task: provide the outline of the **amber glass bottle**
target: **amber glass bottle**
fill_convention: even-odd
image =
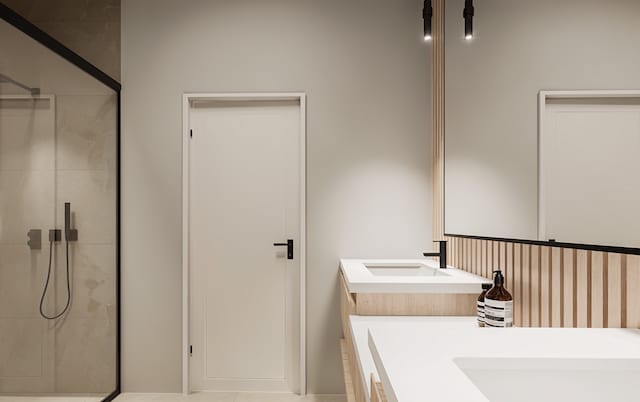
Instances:
[[[513,326],[513,299],[511,295],[504,287],[504,277],[501,271],[499,270],[494,271],[494,286],[485,294],[485,325],[489,327],[500,327],[504,328]]]
[[[484,321],[485,317],[485,296],[487,292],[492,286],[491,284],[483,283],[482,286],[482,292],[479,296],[477,300],[477,321],[479,327],[484,327],[485,325]]]

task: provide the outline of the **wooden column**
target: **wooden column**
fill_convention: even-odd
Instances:
[[[433,0],[432,41],[432,97],[433,143],[432,147],[433,203],[432,230],[433,241],[444,239],[444,119],[445,115],[444,108],[444,0]]]

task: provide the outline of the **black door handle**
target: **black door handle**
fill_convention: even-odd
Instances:
[[[290,260],[294,259],[294,250],[293,252],[294,243],[293,239],[288,239],[286,243],[273,243],[273,246],[286,246],[287,248],[287,258]]]

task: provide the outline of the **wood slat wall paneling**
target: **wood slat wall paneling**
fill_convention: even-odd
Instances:
[[[551,323],[551,305],[550,303],[552,287],[550,286],[551,282],[550,265],[551,258],[550,247],[541,247],[540,260],[541,264],[540,279],[540,300],[541,318],[540,327],[549,327]]]
[[[531,327],[541,327],[541,271],[540,250],[540,246],[531,246],[531,319]]]
[[[550,276],[551,274],[550,283],[550,292],[551,296],[550,305],[550,327],[562,327],[563,319],[564,319],[562,306],[564,281],[563,272],[563,254],[561,249],[557,248],[552,248],[551,251]]]
[[[589,252],[585,250],[576,250],[576,269],[577,273],[576,278],[577,286],[576,303],[577,327],[581,328],[588,327],[590,319],[588,318],[590,315],[589,311],[590,309],[588,301],[590,297],[590,282],[587,271],[589,266],[588,262]]]
[[[575,277],[574,266],[574,254],[576,250],[568,249],[561,249],[563,269],[563,282],[561,304],[562,302],[562,313],[561,326],[566,327],[576,327],[574,319],[575,315],[575,307],[574,298],[576,294],[575,290],[574,275]]]
[[[513,284],[512,289],[514,300],[514,325],[518,326],[522,326],[522,304],[523,300],[522,295],[522,273],[521,244],[514,244],[513,247]]]
[[[431,45],[432,53],[432,154],[432,186],[433,191],[432,230],[433,240],[443,239],[444,235],[444,125],[445,112],[444,83],[445,60],[444,45],[444,12],[445,5],[444,0],[434,0],[432,4],[433,9],[432,26],[432,41]]]
[[[627,270],[628,256],[626,255],[621,255],[621,281],[620,285],[621,297],[621,316],[620,327],[627,327],[627,310],[628,306],[627,297],[627,290],[628,274]]]
[[[482,240],[481,242],[480,240],[480,251],[481,249],[480,256],[481,261],[480,266],[480,275],[486,277],[487,263],[487,242],[486,240]]]
[[[453,256],[452,265],[469,272],[491,278],[493,269],[502,269],[505,276],[505,285],[514,297],[514,322],[516,326],[547,327],[640,327],[640,255],[587,249],[557,247],[553,244],[547,245],[464,237],[449,237]]]
[[[476,241],[475,243],[476,251],[475,266],[475,273],[478,275],[482,275],[482,250],[481,245],[482,247],[481,241]]]
[[[627,327],[636,328],[640,328],[640,256],[632,255],[628,255],[626,265],[627,277],[626,292],[627,310],[626,319]]]
[[[604,318],[605,302],[603,289],[604,285],[603,274],[604,276],[604,253],[600,252],[591,252],[591,304],[590,308],[591,312],[591,323],[590,327],[601,328],[604,326]]]
[[[530,253],[531,247],[528,245],[522,245],[522,265],[521,269],[522,275],[522,309],[521,326],[527,327],[531,325],[531,319],[530,321],[531,313],[531,260]]]
[[[472,244],[473,240],[471,239],[466,239],[466,244],[465,251],[466,249],[465,269],[472,273],[472,256],[473,258],[472,251]]]
[[[620,254],[608,253],[607,257],[607,302],[608,305],[606,327],[618,328],[621,327],[622,321],[622,259]]]

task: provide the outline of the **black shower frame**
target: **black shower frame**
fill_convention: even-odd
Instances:
[[[120,150],[121,140],[121,84],[116,80],[45,32],[27,20],[0,1],[0,18],[13,26],[59,56],[113,90],[117,94],[116,141],[116,260],[116,289],[117,299],[116,314],[117,318],[116,345],[116,387],[109,395],[104,398],[102,402],[109,402],[115,399],[121,392],[121,260],[121,154]]]

